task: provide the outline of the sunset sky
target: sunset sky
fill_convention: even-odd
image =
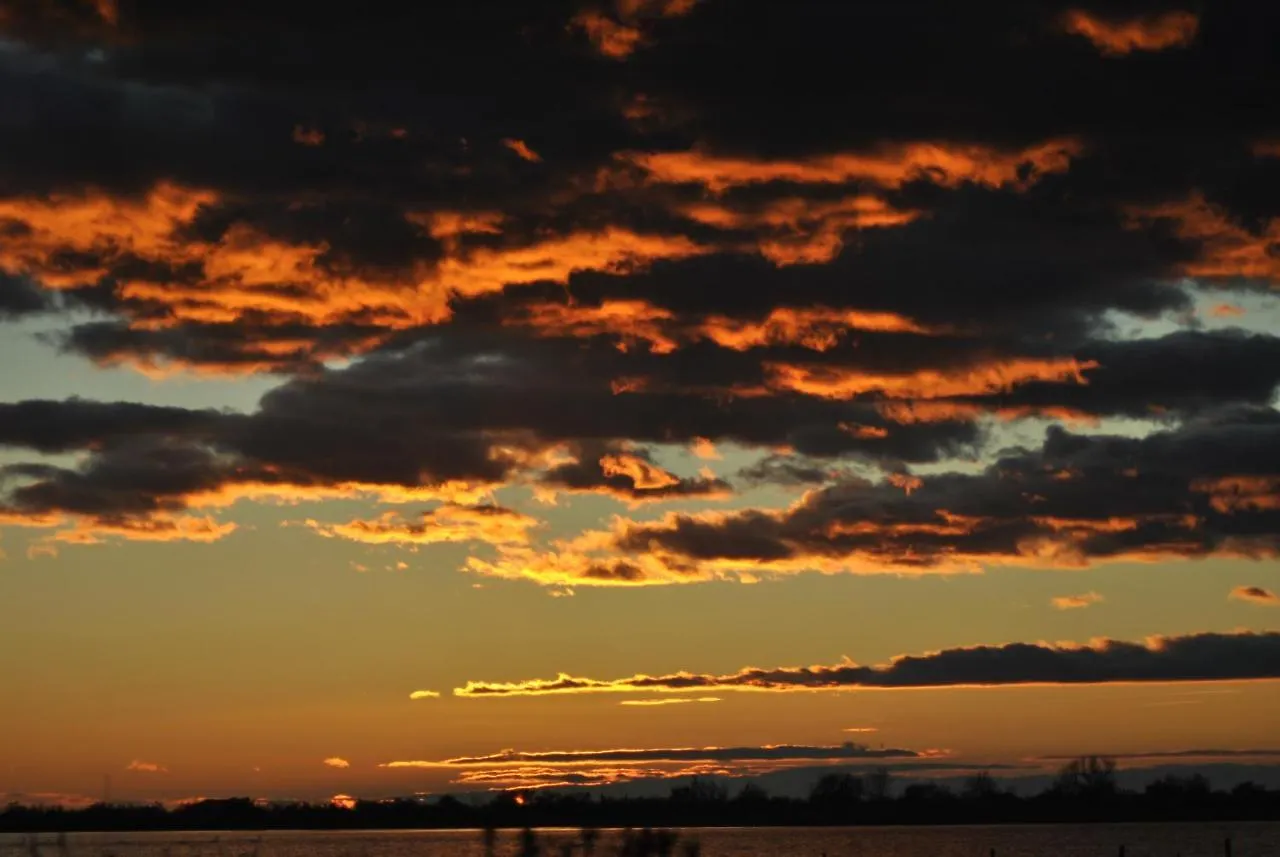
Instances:
[[[1070,753],[1115,753],[1125,766],[1280,761],[1280,111],[1280,8],[1275,3],[1013,0],[489,0],[313,6],[304,17],[206,0],[0,0],[0,801],[83,803],[102,798],[174,801],[208,795],[319,799],[642,780],[885,764],[908,776],[1049,771]]]

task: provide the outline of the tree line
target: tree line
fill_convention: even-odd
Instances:
[[[403,799],[334,803],[266,803],[246,798],[206,800],[167,808],[159,804],[98,804],[78,809],[11,804],[0,812],[0,832],[60,831],[465,828],[762,826],[942,824],[1191,820],[1280,820],[1280,791],[1245,782],[1229,790],[1216,790],[1204,775],[1166,776],[1137,791],[1120,788],[1113,759],[1089,755],[1066,764],[1047,788],[1034,795],[1017,795],[988,773],[978,773],[960,781],[957,789],[940,783],[914,782],[899,788],[891,772],[882,768],[863,774],[833,772],[818,778],[805,799],[771,795],[754,783],[732,793],[723,780],[699,778],[673,788],[666,797],[614,797],[573,790],[501,791],[481,801],[449,795],[433,800]]]

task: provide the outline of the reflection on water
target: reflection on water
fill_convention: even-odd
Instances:
[[[1114,857],[1124,845],[1126,857],[1223,857],[1225,840],[1232,839],[1233,857],[1275,857],[1280,854],[1280,823],[1217,823],[1213,824],[1172,824],[850,828],[690,829],[677,831],[680,843],[696,842],[700,857],[954,857],[1006,857]],[[258,833],[114,833],[54,835],[0,835],[0,857],[318,857],[486,857],[486,847],[481,831],[275,831]],[[622,831],[603,831],[587,852],[578,830],[537,831],[537,850],[544,857],[567,855],[614,857],[622,852]],[[492,852],[496,857],[512,857],[527,852],[519,831],[499,831]],[[673,857],[687,853],[681,843],[669,852]]]

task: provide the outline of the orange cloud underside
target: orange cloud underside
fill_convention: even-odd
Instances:
[[[640,168],[653,183],[698,183],[716,195],[737,186],[773,182],[790,182],[802,184],[834,184],[862,181],[893,189],[913,180],[926,178],[948,187],[970,182],[996,187],[1025,184],[1028,164],[1035,174],[1066,171],[1073,156],[1083,152],[1083,145],[1072,139],[1057,139],[1020,150],[1004,151],[989,146],[923,142],[884,147],[869,153],[842,153],[800,160],[763,160],[718,155],[698,150],[654,153],[628,152],[617,155],[621,163]]]
[[[682,323],[671,311],[642,300],[608,300],[595,307],[556,303],[541,303],[525,306],[504,320],[507,325],[529,327],[544,336],[568,337],[611,336],[617,339],[619,348],[626,350],[644,342],[652,353],[670,353],[684,344],[700,341],[710,341],[724,348],[740,351],[775,345],[796,345],[817,351],[825,351],[836,347],[846,335],[860,331],[930,335],[947,331],[940,328],[932,328],[896,313],[822,307],[778,307],[761,319],[738,319],[716,315]]]
[[[1132,207],[1127,211],[1133,223],[1140,224],[1164,220],[1172,223],[1179,237],[1197,243],[1201,249],[1197,258],[1183,266],[1183,271],[1187,276],[1226,279],[1257,279],[1280,285],[1280,259],[1272,249],[1280,243],[1280,218],[1270,218],[1259,231],[1252,231],[1236,223],[1222,210],[1197,194],[1181,201],[1154,206]]]
[[[161,182],[141,199],[115,198],[100,192],[0,201],[0,220],[21,224],[0,249],[0,270],[31,275],[48,288],[65,289],[92,284],[109,275],[118,276],[120,297],[164,307],[165,311],[132,321],[140,329],[154,329],[185,322],[213,324],[239,322],[251,316],[257,329],[283,324],[323,327],[354,321],[388,331],[345,345],[348,352],[376,346],[394,330],[448,320],[451,300],[497,292],[509,286],[542,281],[565,281],[574,271],[595,270],[623,273],[638,270],[654,260],[689,257],[709,251],[686,238],[642,235],[620,227],[550,236],[522,246],[464,248],[458,238],[500,233],[501,215],[441,212],[405,215],[409,220],[446,245],[445,259],[397,275],[359,270],[326,258],[328,245],[286,243],[238,223],[216,241],[199,241],[180,235],[203,208],[220,200],[213,192]],[[312,348],[304,338],[274,340],[263,334],[245,348],[262,359],[205,367],[209,370],[253,371]],[[134,258],[185,273],[165,280],[116,275],[117,266]],[[160,374],[168,366],[138,361],[141,367]]]
[[[372,521],[357,520],[338,524],[324,524],[308,519],[306,525],[323,536],[341,538],[367,544],[430,544],[474,541],[495,544],[520,544],[529,541],[529,530],[539,525],[538,519],[504,508],[493,506],[444,506],[422,514],[418,521],[408,521],[392,511]]]
[[[1195,480],[1192,485],[1193,491],[1210,495],[1210,504],[1216,510],[1225,514],[1238,512],[1280,510],[1280,477],[1234,476],[1216,479]]]
[[[1104,55],[1121,56],[1137,51],[1157,51],[1186,46],[1195,39],[1199,26],[1199,20],[1195,14],[1184,11],[1170,11],[1162,14],[1121,20],[1108,20],[1077,8],[1068,12],[1064,18],[1063,25],[1066,32],[1085,37]]]
[[[925,370],[902,374],[877,374],[839,367],[803,366],[781,363],[765,363],[769,377],[768,386],[773,389],[791,391],[824,398],[843,399],[874,393],[896,399],[932,399],[965,396],[979,396],[1007,391],[1019,385],[1034,382],[1087,384],[1085,371],[1099,367],[1095,361],[1079,361],[1073,358],[1047,359],[1015,358],[973,367],[950,370]]]

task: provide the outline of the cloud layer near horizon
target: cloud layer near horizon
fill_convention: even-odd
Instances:
[[[883,665],[862,666],[850,661],[841,664],[769,669],[749,667],[735,673],[718,675],[683,672],[657,676],[639,675],[610,680],[560,675],[556,678],[508,682],[471,681],[454,691],[455,697],[486,698],[584,693],[740,691],[789,692],[959,687],[1199,682],[1280,679],[1280,632],[1203,633],[1174,637],[1155,637],[1143,642],[1100,640],[1085,644],[1016,643],[948,649],[920,655],[902,655]]]

